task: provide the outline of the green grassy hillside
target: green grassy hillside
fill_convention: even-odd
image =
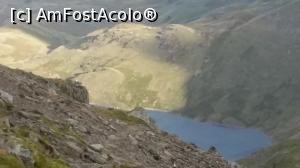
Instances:
[[[0,29],[0,60],[1,64],[4,64],[13,67],[17,67],[22,69],[22,68],[34,66],[34,64],[32,64],[32,60],[38,57],[42,57],[47,54],[48,48],[48,43],[30,35],[31,34],[27,34],[22,31],[17,29],[1,28]]]
[[[297,38],[299,33],[297,30],[300,25],[298,21],[300,1],[290,1],[290,3],[285,3],[269,12],[253,17],[246,22],[238,22],[223,32],[216,38],[212,42],[207,52],[207,60],[206,64],[202,66],[202,73],[192,78],[187,86],[188,90],[188,101],[187,110],[184,110],[187,115],[201,119],[212,120],[227,124],[237,123],[243,126],[255,126],[263,129],[278,139],[285,139],[293,136],[299,132],[299,110],[300,98],[297,93],[300,91],[300,78],[297,76],[300,69],[298,65],[299,59],[298,55],[299,51]]]
[[[91,96],[91,102],[109,106],[116,106],[122,108],[133,108],[137,106],[141,106],[169,110],[173,110],[181,108],[185,106],[185,84],[191,75],[186,69],[175,63],[183,59],[183,52],[191,49],[189,58],[197,55],[196,42],[201,40],[201,36],[196,33],[193,29],[183,26],[177,25],[172,25],[160,28],[156,28],[139,25],[124,24],[116,26],[110,29],[103,29],[95,31],[73,43],[68,46],[62,46],[48,53],[47,45],[40,40],[20,31],[5,29],[7,36],[11,38],[3,39],[1,47],[6,52],[12,52],[8,54],[3,53],[1,62],[12,67],[24,69],[46,77],[67,79],[68,78],[79,81],[88,88]],[[39,46],[37,51],[32,47],[27,45],[33,45],[39,45],[45,44],[44,50]],[[16,50],[20,53],[12,53],[16,49],[7,50],[4,48],[27,48],[23,50]],[[28,42],[20,37],[28,37]],[[18,36],[13,35],[18,32]],[[30,48],[30,52],[26,50]],[[37,56],[33,56],[35,52]]]
[[[241,161],[241,163],[249,168],[279,168],[299,168],[300,166],[300,141],[298,140],[289,140],[274,146],[270,148],[260,152],[250,158],[246,160]]]

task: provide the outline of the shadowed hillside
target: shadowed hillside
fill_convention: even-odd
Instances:
[[[278,145],[276,145],[268,149],[262,151],[253,156],[248,159],[241,161],[242,164],[245,165],[250,168],[264,167],[265,168],[299,168],[300,166],[299,162],[300,162],[299,157],[300,159],[300,141],[298,140],[290,140],[282,143]]]
[[[188,94],[188,106],[187,114],[202,119],[214,120],[219,122],[226,123],[237,122],[246,126],[255,126],[263,128],[280,139],[280,137],[284,138],[291,137],[299,131],[299,106],[300,100],[298,95],[300,83],[298,75],[299,69],[298,62],[300,61],[298,56],[299,50],[298,30],[299,24],[299,1],[295,1],[253,18],[243,24],[237,25],[223,32],[218,38],[214,39],[209,48],[207,53],[208,61],[203,67],[203,73],[192,79],[187,86],[190,90]]]

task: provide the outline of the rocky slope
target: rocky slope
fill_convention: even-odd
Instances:
[[[152,126],[146,124],[143,120],[130,116],[124,111],[103,108],[85,104],[88,100],[87,91],[77,83],[58,80],[53,80],[45,79],[17,70],[10,69],[0,66],[0,117],[1,122],[0,137],[0,167],[22,168],[27,167],[53,168],[76,167],[81,168],[86,167],[90,168],[95,167],[152,167],[204,167],[225,168],[230,166],[222,158],[215,153],[201,151],[194,146],[185,144],[175,137],[172,136],[158,130]]]

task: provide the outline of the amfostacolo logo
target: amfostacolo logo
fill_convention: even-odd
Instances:
[[[23,23],[32,24],[34,20],[38,22],[49,22],[47,23],[55,22],[59,23],[60,22],[67,22],[71,21],[80,22],[99,22],[97,23],[106,22],[144,22],[142,21],[154,22],[158,20],[158,14],[154,8],[148,8],[142,11],[136,10],[131,9],[133,8],[128,8],[128,10],[113,10],[109,11],[104,8],[98,10],[94,9],[82,11],[74,10],[71,8],[64,8],[63,10],[59,11],[48,10],[41,8],[37,11],[36,15],[33,14],[33,10],[31,8],[21,9],[11,8],[11,23],[14,24]]]

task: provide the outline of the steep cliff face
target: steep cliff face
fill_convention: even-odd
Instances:
[[[56,168],[75,167],[73,168],[114,167],[167,167],[201,167],[205,168],[209,167],[224,168],[229,167],[228,163],[215,153],[205,152],[198,149],[192,145],[185,144],[175,137],[160,131],[153,127],[148,125],[142,120],[129,115],[124,111],[103,108],[85,104],[87,101],[86,90],[76,83],[76,85],[63,81],[57,81],[43,78],[17,70],[8,69],[0,65],[0,167],[22,168],[26,167],[30,168],[34,167],[39,168],[51,167]]]

